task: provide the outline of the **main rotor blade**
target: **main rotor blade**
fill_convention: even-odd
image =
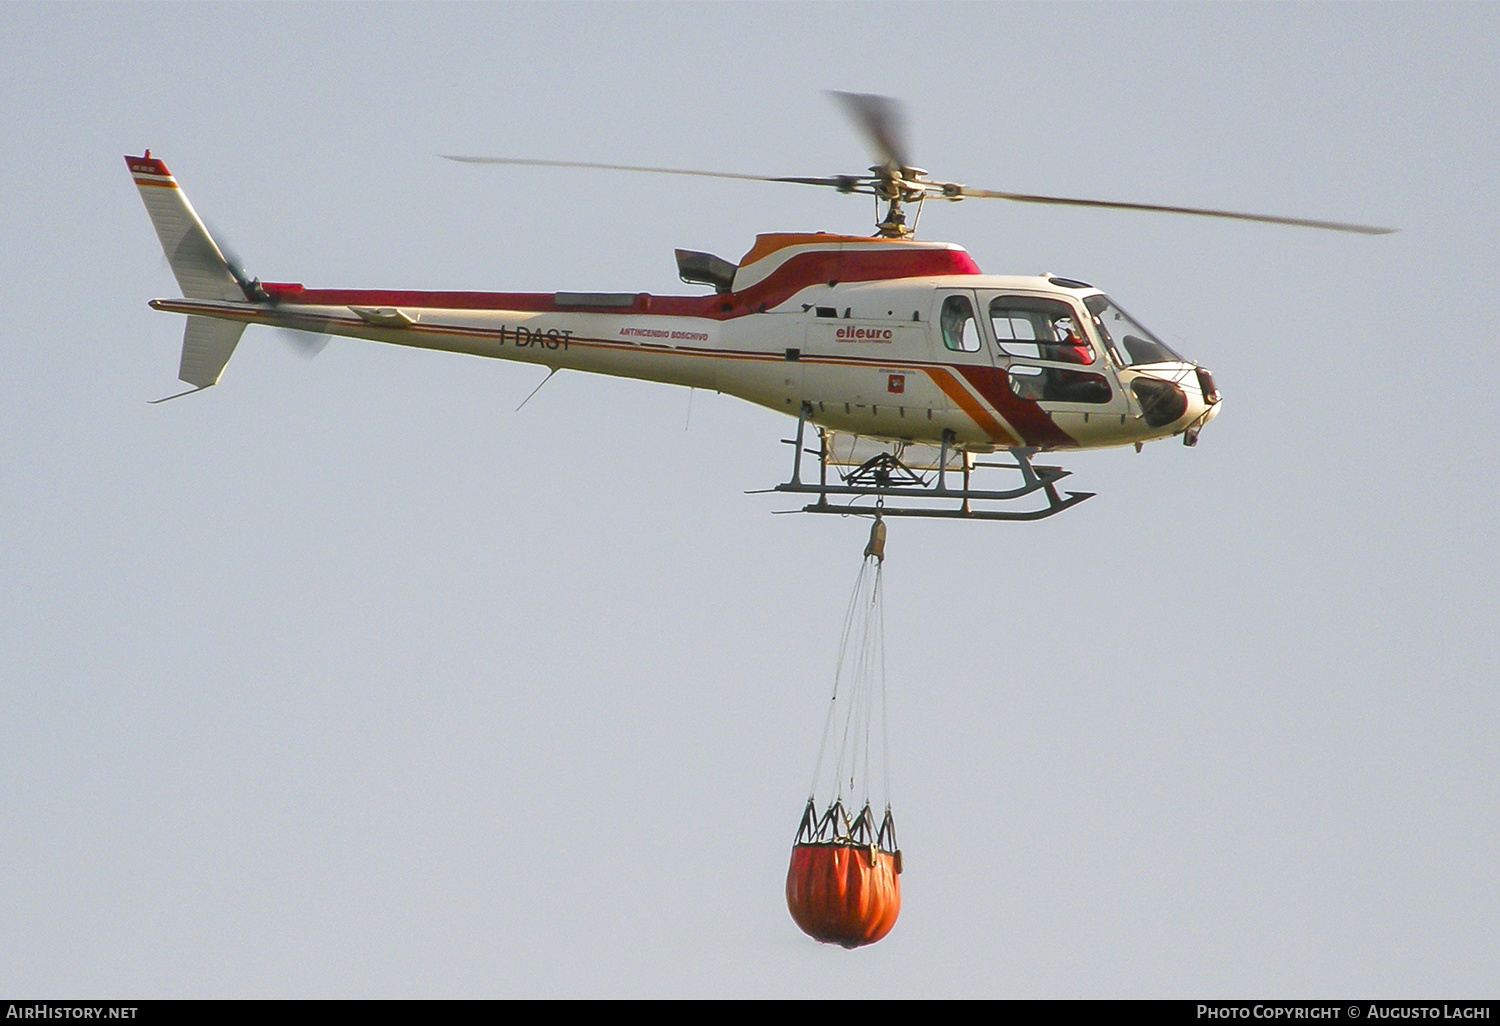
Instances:
[[[811,177],[764,176],[739,173],[587,162],[480,156],[442,155],[446,159],[469,164],[574,168],[674,175],[746,181],[801,184],[832,187],[850,191],[863,181],[847,176]]]
[[[1311,219],[1284,217],[1210,209],[1047,196],[973,189],[963,187],[960,195],[965,198],[996,198],[1028,203],[1172,213],[1303,227],[1370,235],[1383,235],[1400,231],[1395,228]]]
[[[884,166],[899,170],[909,167],[909,148],[906,143],[905,117],[901,105],[893,98],[881,95],[830,91],[831,95],[841,102],[846,112],[861,130]]]

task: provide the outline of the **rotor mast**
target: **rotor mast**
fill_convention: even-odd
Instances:
[[[915,218],[912,225],[907,224],[903,203],[914,203],[918,204],[918,217],[922,203],[927,197],[930,183],[923,181],[927,172],[921,168],[906,167],[874,166],[870,168],[873,176],[872,191],[879,201],[887,202],[887,208],[884,218],[876,224],[877,236],[882,238],[901,239],[910,237],[915,229]]]

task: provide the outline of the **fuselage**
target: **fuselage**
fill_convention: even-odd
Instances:
[[[287,326],[408,346],[710,389],[795,416],[837,432],[934,446],[944,439],[973,452],[1017,446],[1063,449],[1121,446],[1196,431],[1217,413],[1219,398],[1210,376],[1160,343],[1094,288],[1065,278],[984,276],[965,251],[950,244],[812,234],[761,235],[722,292],[713,295],[456,293],[310,289],[291,284],[264,284],[258,301],[171,299],[152,302],[158,309],[218,319]]]

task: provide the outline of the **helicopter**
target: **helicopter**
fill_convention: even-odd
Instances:
[[[1047,518],[1093,496],[1056,487],[1069,470],[1032,463],[1036,454],[1128,446],[1180,436],[1189,447],[1222,409],[1223,398],[1210,372],[1174,350],[1094,285],[1060,276],[985,275],[961,245],[916,239],[915,228],[925,201],[979,199],[1168,213],[1377,235],[1396,229],[1302,218],[994,191],[934,179],[908,159],[903,113],[894,99],[870,94],[834,93],[880,160],[861,175],[778,177],[672,168],[483,156],[449,156],[466,164],[571,168],[805,185],[874,197],[880,218],[871,237],[818,233],[763,233],[737,263],[697,250],[675,250],[680,280],[711,291],[683,296],[598,292],[514,293],[319,289],[252,278],[210,234],[165,164],[149,152],[125,158],[183,295],[149,302],[155,310],[187,315],[178,377],[191,388],[153,402],[180,398],[216,385],[249,324],[538,364],[553,374],[566,369],[715,390],[796,418],[791,476],[766,492],[809,497],[801,512],[1018,521]],[[816,478],[803,473],[809,455],[817,460]],[[1019,475],[992,486],[993,472]]]

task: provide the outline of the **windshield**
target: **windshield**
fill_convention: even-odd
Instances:
[[[1185,362],[1183,358],[1127,314],[1106,296],[1097,295],[1084,299],[1085,305],[1092,315],[1095,327],[1121,366],[1152,364],[1168,362]]]

